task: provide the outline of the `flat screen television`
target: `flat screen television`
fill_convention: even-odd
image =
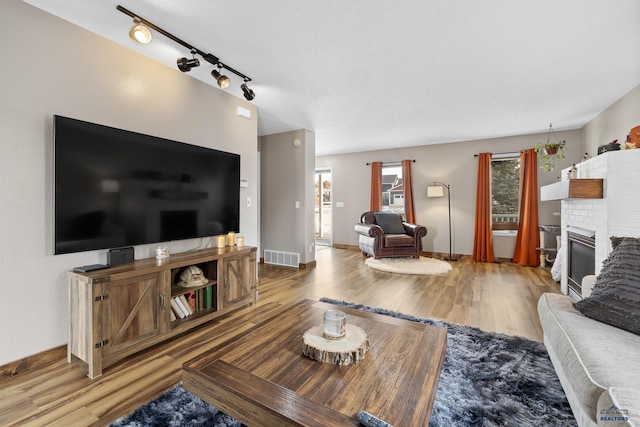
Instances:
[[[239,230],[240,155],[105,126],[56,115],[54,121],[54,254],[61,254],[211,236]]]

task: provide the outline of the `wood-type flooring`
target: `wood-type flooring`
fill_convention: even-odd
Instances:
[[[373,270],[364,265],[364,258],[356,249],[319,248],[316,252],[317,268],[299,269],[260,264],[257,304],[237,311],[130,357],[106,369],[101,377],[91,381],[86,375],[86,366],[78,360],[68,365],[63,347],[46,353],[50,356],[33,358],[47,363],[25,369],[10,377],[5,374],[0,381],[0,425],[69,426],[106,425],[156,397],[180,382],[182,364],[302,299],[327,297],[391,310],[422,317],[429,317],[541,341],[542,333],[536,309],[538,297],[545,292],[559,292],[559,284],[553,281],[547,269],[519,266],[508,263],[477,263],[464,256],[452,264],[453,270],[445,276],[420,276],[393,274]]]

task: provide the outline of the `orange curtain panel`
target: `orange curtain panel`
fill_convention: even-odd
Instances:
[[[414,199],[413,199],[411,167],[412,161],[410,160],[404,160],[401,162],[402,166],[403,190],[405,207],[405,215],[407,223],[416,224],[415,218]]]
[[[382,162],[371,162],[371,185],[370,208],[371,211],[378,211],[382,209]]]
[[[495,260],[493,249],[492,230],[491,203],[492,199],[491,190],[491,163],[492,157],[491,153],[480,153],[478,161],[478,172],[476,202],[475,229],[474,237],[473,260],[484,262],[494,262]]]
[[[540,245],[538,206],[537,160],[537,154],[534,149],[526,149],[521,152],[520,159],[519,215],[518,228],[514,251],[513,262],[523,266],[539,266],[539,258],[538,249]]]

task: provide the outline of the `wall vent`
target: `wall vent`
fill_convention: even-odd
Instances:
[[[270,250],[264,249],[264,260],[265,264],[271,264],[299,268],[300,257],[300,253],[295,253],[280,251]]]

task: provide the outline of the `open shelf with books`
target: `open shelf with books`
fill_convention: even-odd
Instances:
[[[101,375],[103,368],[112,365],[129,355],[207,322],[243,306],[255,304],[257,275],[256,247],[227,247],[201,250],[173,255],[161,260],[150,258],[86,273],[69,272],[69,329],[68,362],[76,358],[88,363],[88,377],[93,378]]]
[[[218,310],[217,289],[217,281],[213,280],[207,280],[206,284],[190,287],[184,287],[174,284],[171,289],[171,326],[174,327],[180,324],[182,319],[190,320],[188,316],[202,316]]]

